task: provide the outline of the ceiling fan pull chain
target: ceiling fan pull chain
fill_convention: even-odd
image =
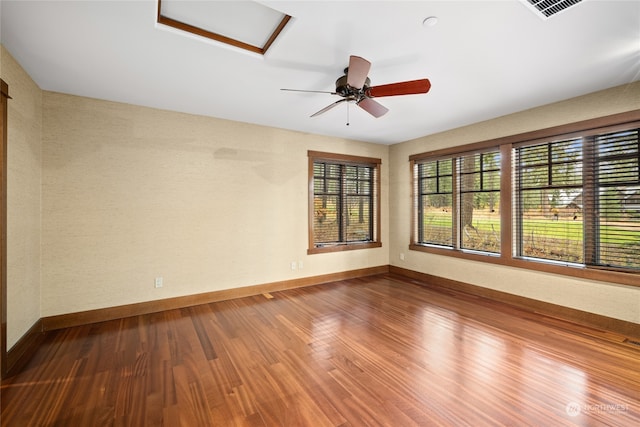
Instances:
[[[349,107],[350,103],[348,101],[347,104],[347,119],[346,126],[349,126],[350,125],[349,114]]]

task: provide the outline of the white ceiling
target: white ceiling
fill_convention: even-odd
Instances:
[[[547,20],[541,19],[519,0],[487,1],[261,1],[265,5],[294,17],[264,57],[156,26],[156,1],[1,1],[1,42],[42,89],[301,131],[385,144],[396,143],[630,82],[640,79],[640,1],[587,0]],[[283,88],[333,91],[334,83],[348,63],[349,55],[360,55],[373,63],[369,75],[373,85],[425,78],[432,80],[429,94],[376,98],[391,111],[378,120],[354,105],[343,104],[316,118],[308,116],[340,98],[331,95],[279,91]],[[435,27],[424,27],[422,21],[433,14],[440,19]],[[348,108],[351,126],[346,126]]]

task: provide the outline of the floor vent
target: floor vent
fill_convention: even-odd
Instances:
[[[522,0],[525,4],[539,16],[543,19],[547,19],[556,14],[581,2],[583,0]]]
[[[627,338],[627,339],[624,340],[624,343],[631,344],[631,345],[640,346],[640,341],[632,340]]]

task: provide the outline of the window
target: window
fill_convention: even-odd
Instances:
[[[605,134],[587,140],[587,152],[595,157],[595,168],[589,170],[586,180],[594,185],[584,190],[591,192],[586,209],[594,213],[584,231],[590,236],[587,241],[592,243],[586,255],[586,263],[595,265],[640,268],[640,168],[639,129]]]
[[[583,166],[582,143],[580,137],[534,145],[516,149],[516,208],[514,212],[518,241],[517,252],[519,256],[578,263],[584,263],[583,250],[582,204]]]
[[[500,253],[500,217],[499,213],[500,183],[500,155],[498,150],[461,156],[458,160],[459,165],[460,211],[460,248],[495,253]]]
[[[515,216],[518,256],[597,266],[639,269],[640,265],[640,202],[640,182],[638,128],[616,132],[608,132],[516,148],[516,203]]]
[[[415,187],[417,214],[416,243],[465,250],[471,250],[495,253],[500,252],[500,220],[499,209],[500,187],[500,152],[493,150],[459,155],[438,159],[414,162]]]
[[[358,249],[381,246],[379,239],[379,177],[380,159],[315,152],[309,152],[310,209],[309,253],[315,253],[354,249]]]
[[[416,164],[418,194],[418,241],[422,243],[453,247],[453,202],[452,198],[453,184],[453,159],[434,160]]]
[[[459,147],[410,156],[413,179],[413,213],[411,249],[438,254],[625,284],[640,285],[640,110]]]

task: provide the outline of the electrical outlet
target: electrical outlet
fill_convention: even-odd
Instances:
[[[291,269],[292,270],[296,270],[297,266],[296,262],[294,261],[292,261],[290,265]]]
[[[155,288],[162,288],[163,286],[163,278],[161,277],[156,277],[154,283]]]
[[[400,253],[399,256],[400,260],[403,260],[404,262],[405,258],[405,254],[404,253]]]
[[[298,269],[303,269],[303,265],[304,267],[303,261],[298,261]]]

